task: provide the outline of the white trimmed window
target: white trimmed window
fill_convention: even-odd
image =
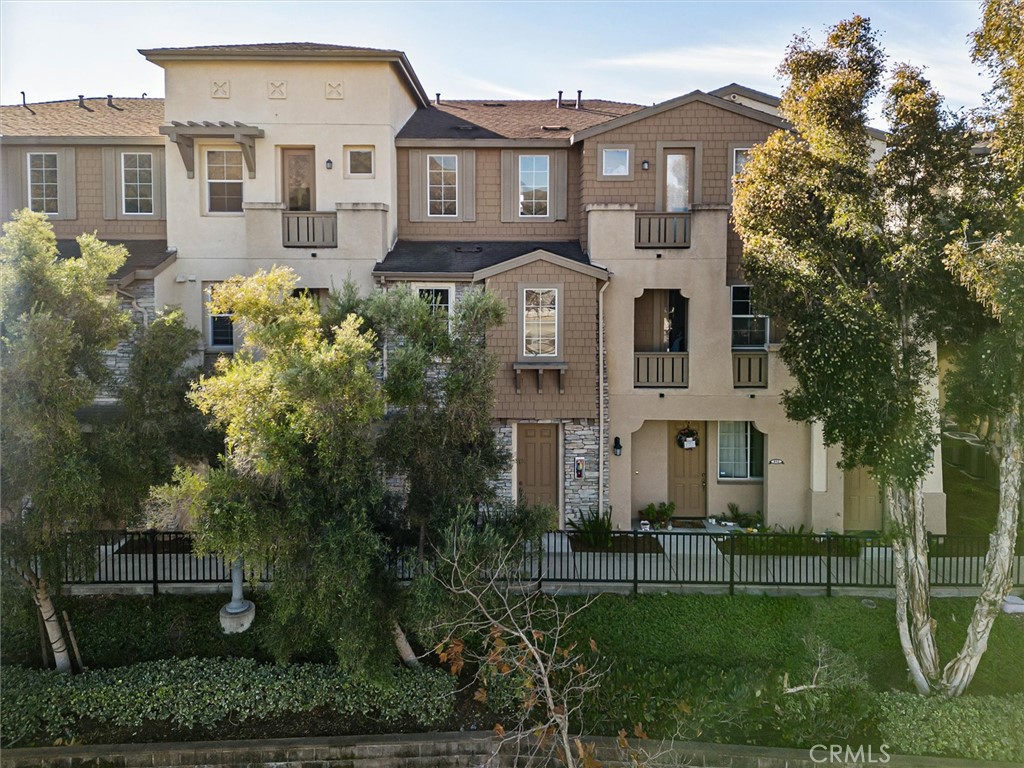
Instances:
[[[764,435],[751,422],[741,421],[723,421],[718,423],[718,477],[724,479],[764,479]]]
[[[243,165],[241,150],[217,149],[206,150],[207,204],[207,211],[211,213],[240,213],[243,209],[242,181]]]
[[[750,158],[751,148],[733,148],[732,171],[731,176],[735,177],[743,172]]]
[[[347,178],[371,178],[375,176],[374,148],[369,146],[346,146],[344,150],[345,154],[345,172]]]
[[[413,287],[419,298],[430,304],[433,313],[450,316],[452,304],[453,290],[452,286],[444,285],[418,285]]]
[[[736,285],[731,287],[732,325],[732,348],[739,349],[767,348],[769,336],[769,318],[765,315],[755,313],[751,300],[751,287]]]
[[[547,217],[549,213],[550,191],[550,157],[546,155],[520,155],[519,160],[519,217]]]
[[[458,156],[454,154],[427,154],[427,200],[428,204],[427,213],[428,217],[458,217]]]
[[[122,202],[124,214],[154,214],[154,165],[152,153],[126,153],[121,154],[122,166]]]
[[[523,357],[556,357],[558,352],[558,290],[554,288],[524,288],[523,293]]]
[[[233,317],[231,313],[222,313],[216,314],[208,313],[208,348],[219,350],[234,350],[234,338]],[[211,301],[217,288],[215,284],[208,284],[207,289]]]
[[[630,152],[628,148],[622,147],[620,148],[606,148],[602,150],[602,175],[606,177],[626,177],[630,176]]]
[[[46,152],[27,154],[28,170],[28,207],[35,212],[54,214],[59,214],[59,190],[58,157],[57,153]]]

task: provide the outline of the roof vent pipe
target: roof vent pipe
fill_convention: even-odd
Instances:
[[[86,106],[84,100],[84,95],[80,95],[78,96],[79,100],[79,105],[78,103],[79,108],[86,108]]]
[[[562,103],[563,91],[559,89],[555,107],[560,109],[562,107]]]
[[[110,107],[114,107],[114,105],[112,99],[112,95],[108,94],[107,97],[107,106]]]
[[[439,105],[441,102],[441,95],[439,92],[435,94],[436,97],[435,104]]]
[[[33,115],[37,114],[27,105],[26,95],[25,91],[21,91],[22,101],[22,106]]]
[[[577,93],[576,108],[577,110],[582,108],[582,90],[578,90]]]

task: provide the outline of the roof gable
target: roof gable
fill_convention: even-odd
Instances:
[[[473,281],[479,281],[509,271],[523,267],[538,261],[543,261],[567,270],[578,272],[600,280],[608,280],[611,274],[605,269],[566,258],[541,248],[487,268],[481,269],[473,273]]]

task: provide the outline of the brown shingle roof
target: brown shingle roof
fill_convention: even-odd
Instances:
[[[371,53],[401,55],[400,51],[384,49],[305,42],[291,42],[287,43],[271,43],[199,46],[171,48],[139,49],[144,56],[185,55],[191,54],[219,56],[226,55],[249,55],[278,54],[282,55],[297,54],[348,54]]]
[[[60,101],[29,104],[27,108],[21,105],[0,107],[0,135],[7,137],[17,136],[36,137],[160,137],[158,130],[164,119],[164,99],[115,98],[111,100],[113,107],[107,105],[107,98],[89,98],[84,100],[84,109],[77,100]]]
[[[417,111],[398,134],[397,139],[567,139],[572,133],[642,109],[640,105],[594,99],[584,100],[581,109],[575,109],[575,100],[565,100],[561,108],[557,107],[554,99],[531,101],[505,100],[445,101]]]

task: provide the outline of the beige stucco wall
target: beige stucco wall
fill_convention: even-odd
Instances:
[[[167,143],[168,244],[179,249],[176,265],[158,284],[158,298],[165,303],[182,305],[193,324],[202,325],[202,284],[279,265],[288,266],[300,274],[300,285],[313,288],[339,288],[346,279],[352,279],[366,292],[373,286],[371,271],[393,243],[397,233],[395,135],[415,109],[415,103],[388,63],[340,62],[171,62],[166,65],[166,121],[236,121],[264,129],[265,136],[255,141],[255,179],[243,171],[244,214],[205,214],[204,150],[211,147],[238,148],[228,140],[196,139],[194,178],[189,179],[176,145]],[[282,192],[281,149],[291,147],[313,147],[315,152],[315,210],[337,214],[338,248],[284,248],[282,244]],[[344,146],[374,146],[374,178],[346,178]],[[214,81],[230,83],[230,98],[212,98]],[[270,83],[284,81],[286,98],[270,98]],[[327,98],[327,83],[342,83],[343,99]],[[329,158],[334,165],[330,171],[324,165]]]
[[[770,353],[767,389],[733,389],[732,378],[731,319],[725,257],[728,210],[723,206],[694,212],[690,249],[637,250],[633,246],[634,209],[630,206],[593,206],[589,212],[589,232],[592,260],[607,267],[613,275],[605,295],[610,419],[608,445],[618,435],[623,445],[623,456],[610,458],[610,496],[615,522],[621,528],[629,527],[629,515],[648,502],[667,498],[667,421],[699,420],[707,423],[707,515],[721,516],[730,500],[739,503],[743,511],[763,510],[767,523],[786,526],[810,523],[811,428],[786,419],[779,398],[790,379],[775,350]],[[689,300],[689,388],[639,389],[633,387],[633,343],[634,301],[645,289],[680,289]],[[717,421],[752,421],[766,435],[764,483],[717,479]],[[842,485],[833,491],[842,498]]]

